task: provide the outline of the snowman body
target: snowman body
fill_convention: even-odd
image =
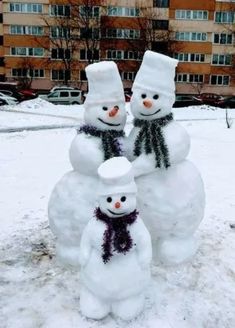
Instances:
[[[138,189],[138,202],[140,214],[151,234],[153,246],[154,258],[168,264],[173,264],[182,262],[188,259],[195,253],[197,246],[193,235],[200,223],[204,215],[205,197],[203,182],[197,169],[191,162],[186,159],[190,146],[190,140],[186,131],[178,123],[174,121],[170,115],[172,106],[174,102],[174,96],[173,92],[168,94],[163,90],[145,87],[140,83],[142,78],[137,76],[136,86],[134,82],[132,99],[130,104],[132,112],[135,118],[150,127],[154,121],[156,123],[155,128],[148,128],[152,129],[150,143],[153,144],[160,136],[163,141],[158,147],[164,150],[156,153],[153,146],[150,153],[146,153],[146,140],[142,140],[140,154],[136,157],[135,150],[141,128],[135,125],[128,138],[126,146],[126,153],[129,159],[133,161],[132,163]],[[145,63],[148,67],[148,55],[154,59],[157,54],[148,52]],[[170,117],[169,121],[159,128],[157,123]],[[157,164],[157,157],[160,156],[162,161],[160,167]],[[169,166],[164,166],[164,156],[169,162]],[[161,135],[156,131],[160,129]],[[166,147],[162,146],[163,142]],[[163,155],[167,152],[167,156]]]
[[[107,235],[107,224],[101,220],[93,217],[89,222],[85,228],[81,240],[80,258],[81,266],[81,280],[82,286],[80,298],[80,304],[82,313],[90,318],[98,319],[102,318],[111,312],[123,319],[131,319],[138,315],[143,309],[145,296],[145,291],[150,281],[150,264],[152,252],[150,235],[143,222],[135,210],[136,204],[136,194],[135,190],[125,190],[122,185],[120,189],[113,192],[111,191],[106,194],[99,197],[99,203],[100,213],[106,216],[106,220],[123,220],[123,212],[127,218],[135,212],[135,221],[127,225],[127,229],[131,242],[131,247],[123,253],[115,249],[112,234],[110,250],[112,255],[105,261],[104,252],[105,249],[104,242]],[[122,240],[124,246],[127,241],[124,236]],[[112,170],[115,171],[115,164]],[[121,230],[117,232],[117,236]]]
[[[57,239],[56,244],[57,259],[62,263],[66,265],[79,266],[78,257],[81,234],[90,217],[93,215],[93,210],[96,205],[96,192],[98,180],[97,170],[99,166],[108,156],[121,155],[123,139],[122,134],[126,119],[125,102],[122,88],[119,85],[119,77],[116,65],[113,63],[100,62],[100,63],[87,66],[88,83],[90,76],[91,81],[90,86],[90,93],[85,104],[85,113],[84,115],[85,125],[83,130],[82,126],[72,142],[69,153],[71,164],[74,170],[66,173],[53,189],[49,202],[48,211],[50,226]],[[101,102],[97,97],[98,90],[94,93],[94,85],[97,79],[97,73],[102,78],[106,78],[107,73],[117,81],[115,96],[110,88],[105,89],[107,93]],[[109,146],[108,142],[115,145],[112,149]],[[105,143],[106,135],[108,141]]]

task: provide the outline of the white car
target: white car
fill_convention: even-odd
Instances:
[[[61,89],[63,90],[59,90],[51,92],[47,95],[40,95],[40,99],[41,98],[50,102],[54,104],[69,105],[78,104],[82,104],[83,102],[83,100],[82,91],[77,89]]]
[[[1,92],[0,93],[0,99],[6,102],[7,105],[16,105],[18,102],[19,101],[15,98],[7,95]]]

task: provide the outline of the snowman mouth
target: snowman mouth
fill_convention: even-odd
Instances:
[[[158,110],[151,114],[146,114],[140,113],[140,115],[145,116],[150,116],[154,115],[162,110],[160,109],[158,109]]]
[[[104,121],[100,118],[98,118],[98,120],[107,125],[112,126],[120,126],[120,124],[116,124],[110,123]]]
[[[109,212],[114,215],[124,215],[126,213],[124,212],[120,213],[116,213],[108,209]]]

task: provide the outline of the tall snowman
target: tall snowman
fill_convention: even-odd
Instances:
[[[84,119],[86,124],[81,126],[70,147],[70,161],[74,170],[66,173],[56,185],[51,195],[49,202],[48,210],[50,226],[57,239],[56,250],[58,260],[64,264],[78,266],[78,256],[81,234],[88,219],[93,214],[93,210],[96,202],[96,191],[98,180],[97,169],[102,162],[114,156],[120,156],[122,153],[122,142],[124,135],[123,131],[126,120],[125,101],[122,82],[116,64],[110,61],[92,64],[86,67],[86,73],[88,81],[89,91],[84,104],[85,110]]]
[[[115,157],[106,161],[99,167],[98,171],[100,178],[99,199],[98,197],[99,205],[95,211],[95,215],[89,222],[82,233],[80,253],[81,269],[80,275],[81,277],[80,308],[82,313],[89,318],[100,319],[111,313],[125,320],[131,319],[135,317],[143,310],[145,301],[145,292],[150,280],[150,263],[152,254],[151,241],[150,235],[139,215],[136,209],[136,186],[133,175],[131,163],[124,157]]]
[[[126,151],[127,155],[132,162],[138,188],[138,201],[140,214],[151,234],[153,245],[154,258],[168,264],[180,263],[188,259],[196,252],[197,246],[194,234],[204,216],[205,196],[203,182],[197,169],[191,162],[186,159],[190,148],[190,139],[184,128],[174,121],[171,111],[175,98],[175,87],[174,78],[177,61],[167,56],[150,51],[146,51],[140,68],[133,84],[133,94],[130,103],[130,107],[134,117],[134,126],[128,138]]]

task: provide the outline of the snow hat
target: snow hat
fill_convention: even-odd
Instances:
[[[119,72],[116,64],[112,61],[101,61],[101,62],[88,65],[85,69],[88,81],[88,93],[84,105],[87,106],[87,105],[100,103],[101,104],[105,102],[125,102],[123,86]]]
[[[175,93],[175,84],[174,80],[175,74],[175,69],[178,63],[178,61],[167,56],[149,50],[145,52],[142,63],[138,72],[135,78],[132,89],[140,88],[146,90],[155,92],[159,92],[170,96]]]
[[[137,188],[134,179],[133,169],[132,168],[132,164],[128,161],[126,157],[114,157],[107,160],[100,165],[98,169],[98,173],[100,180],[100,184],[98,190],[98,195],[109,195],[121,193],[137,193]]]

